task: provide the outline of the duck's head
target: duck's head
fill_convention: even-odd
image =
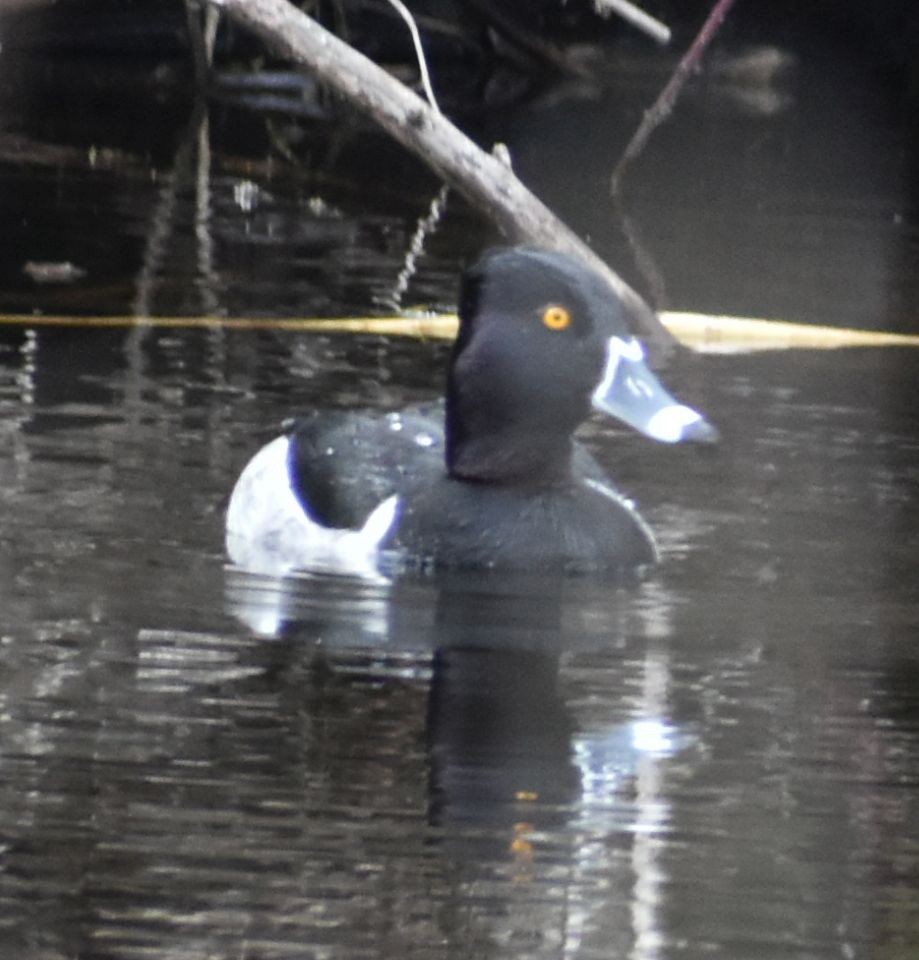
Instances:
[[[713,440],[717,433],[698,412],[672,398],[646,364],[641,344],[629,333],[621,302],[605,280],[579,262],[563,254],[527,247],[512,247],[489,251],[463,275],[459,298],[460,327],[449,367],[447,395],[447,467],[452,476],[469,481],[551,483],[566,477],[570,469],[571,434],[593,409],[603,411],[650,437],[665,442]]]

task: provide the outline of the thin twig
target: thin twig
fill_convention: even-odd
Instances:
[[[602,16],[607,16],[611,13],[616,14],[636,28],[643,32],[662,45],[666,45],[671,40],[671,31],[666,25],[652,16],[629,0],[593,0],[596,11]]]
[[[205,7],[202,0],[185,0],[186,17],[196,81],[199,90],[206,85],[212,63],[218,20],[217,11],[210,7]]]
[[[204,34],[204,42],[208,66],[212,68],[219,22],[219,14],[217,10],[212,7],[208,6],[205,13]]]
[[[413,16],[401,0],[387,0],[390,4],[399,14],[405,22],[410,32],[414,46],[419,69],[422,86],[429,103],[433,110],[440,113],[430,80],[429,74],[418,28]]]
[[[735,0],[717,0],[709,15],[686,54],[680,61],[670,79],[653,105],[646,113],[611,175],[610,192],[614,198],[619,194],[622,177],[626,169],[641,153],[653,132],[669,115],[678,96],[688,77],[697,67],[703,55]]]

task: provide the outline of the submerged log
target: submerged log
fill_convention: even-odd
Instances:
[[[192,316],[104,316],[21,314],[0,314],[0,327],[42,328],[46,327],[199,329],[280,331],[300,333],[344,334],[409,337],[424,340],[452,340],[458,331],[458,318],[452,314],[409,313],[394,317],[282,318]],[[823,350],[850,348],[919,348],[919,335],[812,325],[785,321],[679,312],[665,312],[660,315],[662,322],[683,345],[703,353],[744,353],[798,349]]]

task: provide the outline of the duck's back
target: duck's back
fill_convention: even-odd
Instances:
[[[292,487],[312,519],[325,527],[351,529],[360,527],[375,508],[390,496],[402,494],[407,485],[431,482],[444,473],[443,406],[432,405],[390,413],[316,411],[294,422],[290,434],[289,465]]]

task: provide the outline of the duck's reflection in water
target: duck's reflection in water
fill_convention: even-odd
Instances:
[[[431,778],[431,816],[435,825],[466,824],[499,828],[498,838],[504,837],[508,826],[539,820],[539,828],[557,828],[565,822],[580,791],[580,779],[572,745],[575,732],[573,720],[559,693],[558,658],[548,653],[451,646],[435,651],[427,724]],[[490,840],[492,833],[482,835]]]
[[[570,956],[592,945],[618,946],[638,957],[655,957],[661,940],[659,909],[664,873],[657,856],[670,814],[661,790],[661,762],[692,742],[667,717],[668,672],[665,649],[656,639],[666,632],[666,602],[647,602],[653,587],[576,583],[558,578],[540,581],[457,575],[421,584],[365,585],[350,594],[342,583],[261,581],[234,574],[228,580],[229,609],[254,627],[271,625],[273,635],[300,636],[304,643],[322,641],[323,661],[334,668],[336,654],[374,646],[382,654],[412,650],[430,670],[425,727],[427,753],[429,842],[450,862],[457,905],[483,882],[492,890],[490,909],[463,914],[479,938],[500,913],[502,931],[528,932]],[[621,669],[610,670],[609,651],[621,653],[612,662]],[[268,613],[269,599],[277,602],[276,614]],[[498,909],[502,888],[510,899]]]

